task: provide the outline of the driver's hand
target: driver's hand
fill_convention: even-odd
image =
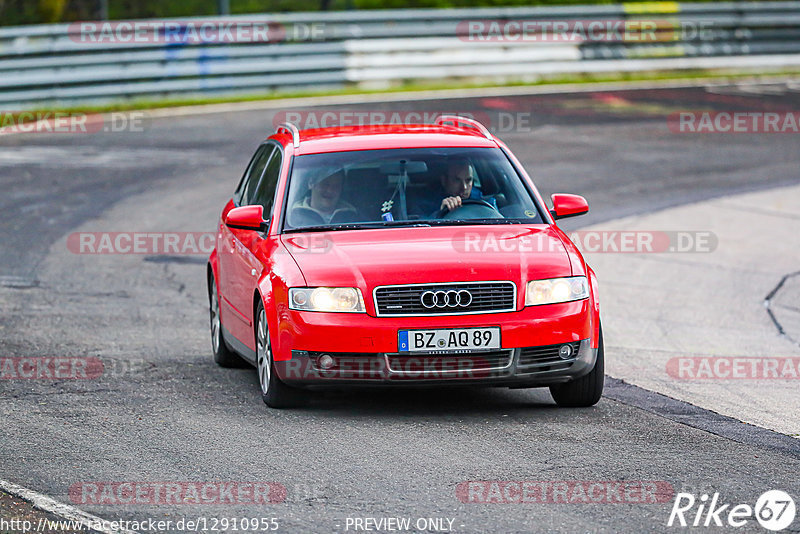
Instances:
[[[448,197],[443,200],[440,207],[440,210],[444,210],[451,211],[461,206],[462,204],[462,200],[460,196],[451,196],[453,197]]]

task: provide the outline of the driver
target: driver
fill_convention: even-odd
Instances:
[[[465,199],[482,200],[497,208],[494,198],[485,197],[479,189],[473,186],[474,182],[474,169],[468,160],[459,158],[448,160],[446,172],[440,176],[440,182],[441,188],[435,197],[437,205],[429,204],[423,207],[421,211],[426,212],[436,210],[431,216],[432,218],[442,211],[449,212],[461,207]]]
[[[297,202],[293,205],[293,209],[300,207],[309,209],[315,212],[322,218],[325,223],[330,223],[333,216],[337,211],[347,211],[356,212],[356,208],[349,203],[341,199],[344,180],[344,170],[339,170],[326,176],[318,177],[310,181],[310,194],[305,196],[301,201]]]
[[[473,184],[474,180],[472,166],[465,160],[452,160],[448,162],[447,172],[440,177],[443,192],[447,195],[441,202],[440,210],[452,211],[462,205],[462,200],[470,199],[473,189]]]

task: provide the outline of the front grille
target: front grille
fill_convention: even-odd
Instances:
[[[374,294],[378,316],[441,315],[451,315],[515,311],[516,305],[516,286],[511,282],[462,282],[457,283],[393,286],[383,286],[375,289]],[[465,297],[460,304],[455,303],[455,298],[448,297],[452,302],[443,306],[431,305],[431,300],[426,301],[430,307],[423,306],[422,297],[427,291],[441,296],[449,292],[452,297],[455,293],[466,291],[470,294],[469,302],[465,304]]]
[[[445,355],[441,354],[414,353],[402,354],[386,354],[389,370],[394,373],[412,374],[421,376],[430,375],[460,375],[465,378],[471,376],[473,372],[478,371],[498,370],[510,367],[514,350],[499,350],[478,353]]]
[[[517,366],[518,371],[527,371],[536,372],[568,369],[575,362],[580,346],[580,341],[568,343],[572,346],[573,351],[572,356],[568,359],[562,359],[559,355],[559,350],[562,344],[532,347],[522,348]]]

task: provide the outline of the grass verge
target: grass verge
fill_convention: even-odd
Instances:
[[[760,72],[750,71],[711,71],[705,70],[594,74],[574,74],[544,78],[534,82],[511,81],[503,83],[471,82],[452,80],[427,83],[421,82],[411,82],[378,89],[366,89],[353,87],[331,90],[314,90],[290,92],[276,92],[233,95],[205,96],[188,96],[159,99],[132,99],[108,104],[64,106],[32,109],[27,113],[102,113],[230,103],[250,102],[328,96],[361,95],[374,95],[426,91],[440,91],[508,87],[537,87],[573,84],[586,85],[614,82],[639,82],[654,81],[659,82],[705,80],[716,83],[749,80],[755,81],[785,77],[800,76],[800,69],[787,69]],[[14,117],[20,114],[10,113]]]

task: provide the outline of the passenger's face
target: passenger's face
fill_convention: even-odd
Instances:
[[[324,212],[331,212],[335,210],[339,202],[341,196],[343,183],[343,177],[340,173],[322,181],[312,187],[311,196],[311,207]]]
[[[457,165],[448,167],[448,173],[443,177],[442,182],[443,187],[448,196],[459,196],[463,199],[469,198],[473,185],[473,179],[470,173],[470,167],[463,165]]]

